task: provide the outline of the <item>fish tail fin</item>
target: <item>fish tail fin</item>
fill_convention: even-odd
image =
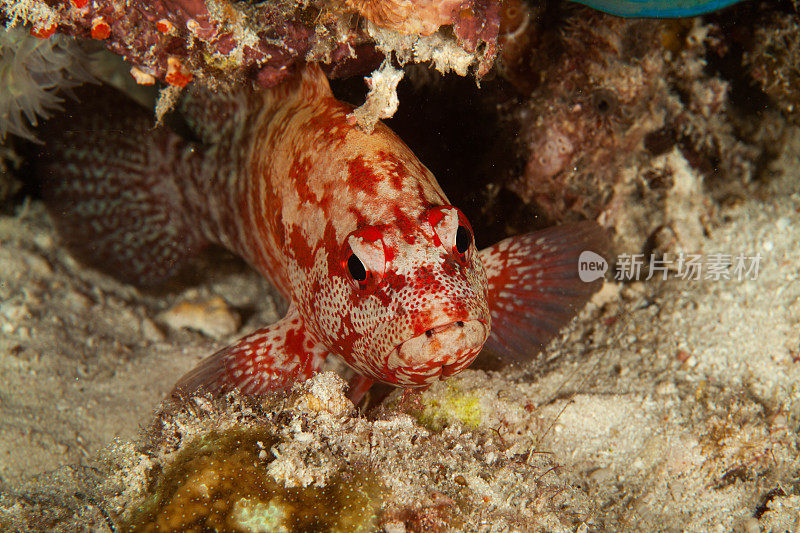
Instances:
[[[542,350],[559,330],[573,318],[603,283],[602,275],[584,282],[579,274],[579,259],[586,251],[597,255],[601,264],[608,249],[608,237],[604,229],[592,222],[582,222],[547,229],[506,239],[479,252],[487,271],[489,304],[492,320],[491,335],[485,346],[495,353],[516,360],[523,360]]]
[[[235,389],[249,395],[259,395],[271,391],[290,388],[294,382],[304,380],[315,374],[328,355],[328,349],[309,333],[293,305],[282,320],[260,329],[206,358],[194,369],[181,378],[173,390],[171,398],[179,400],[201,392],[220,394]]]
[[[118,93],[100,87],[87,87],[76,93],[79,103],[72,104],[63,115],[48,122],[41,134],[46,144],[33,169],[40,179],[42,194],[63,239],[72,252],[88,263],[124,281],[143,286],[157,285],[174,274],[207,244],[197,221],[193,221],[185,196],[176,182],[176,177],[198,168],[202,154],[193,152],[189,144],[167,128],[153,128],[154,122],[150,113]]]

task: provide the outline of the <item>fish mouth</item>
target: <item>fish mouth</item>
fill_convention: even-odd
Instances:
[[[405,341],[394,348],[385,358],[388,383],[408,387],[420,387],[427,386],[437,380],[446,378],[461,371],[474,361],[487,339],[489,332],[488,324],[480,319],[452,321],[430,328],[421,334]]]

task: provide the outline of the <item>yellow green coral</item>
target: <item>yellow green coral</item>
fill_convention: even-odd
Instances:
[[[481,422],[483,414],[480,404],[480,396],[474,391],[465,391],[454,382],[448,382],[440,393],[428,394],[424,397],[424,406],[418,418],[420,423],[432,430],[439,431],[445,426],[456,421],[471,429],[477,428]]]

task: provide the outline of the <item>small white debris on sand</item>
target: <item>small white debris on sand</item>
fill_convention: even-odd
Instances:
[[[346,385],[343,379],[333,372],[321,372],[306,382],[298,385],[301,395],[295,404],[295,408],[302,412],[313,413],[338,417],[345,416],[353,411],[354,406],[344,393]]]

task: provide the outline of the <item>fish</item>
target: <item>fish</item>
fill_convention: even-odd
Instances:
[[[596,222],[584,221],[508,238],[478,251],[472,226],[463,212],[451,204],[431,172],[389,127],[380,121],[371,133],[360,129],[350,117],[354,107],[335,99],[321,67],[310,63],[289,81],[273,89],[217,92],[197,87],[181,102],[176,128],[153,126],[152,113],[105,88],[89,87],[77,95],[80,102],[48,125],[44,149],[35,171],[40,177],[42,194],[65,244],[83,261],[138,286],[155,286],[174,275],[211,243],[234,251],[274,284],[289,304],[285,316],[211,355],[178,381],[172,396],[238,390],[251,396],[284,389],[315,374],[329,355],[336,355],[357,373],[353,387],[363,392],[377,381],[404,388],[425,388],[468,367],[484,348],[512,360],[530,360],[584,305],[603,281],[582,282],[578,275],[578,256],[586,250],[604,254],[608,235]]]
[[[626,17],[671,18],[689,17],[703,14],[722,9],[740,2],[742,0],[572,0],[609,14]]]

